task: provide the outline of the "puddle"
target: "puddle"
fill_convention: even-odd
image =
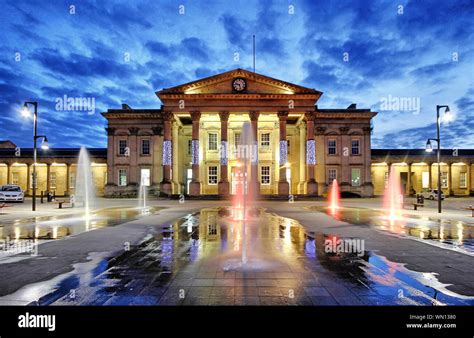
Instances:
[[[349,223],[362,226],[370,226],[383,231],[402,237],[409,237],[436,246],[460,252],[474,256],[474,224],[460,221],[452,221],[431,217],[426,217],[414,215],[403,215],[403,219],[399,220],[391,221],[385,218],[382,211],[369,209],[345,207],[338,209],[336,214],[332,215],[328,208],[324,207],[311,207],[308,209],[327,213],[339,220]]]
[[[327,240],[334,240],[334,236],[320,233],[309,233],[296,221],[255,209],[252,218],[245,223],[232,220],[230,209],[224,208],[209,208],[162,226],[156,226],[153,234],[140,245],[113,257],[105,258],[91,254],[91,261],[75,265],[75,271],[57,277],[53,280],[25,287],[13,294],[0,298],[0,304],[79,305],[230,305],[238,304],[265,305],[474,305],[474,298],[461,296],[446,289],[446,285],[439,283],[434,274],[410,271],[401,264],[392,262],[372,252],[328,253],[326,244]]]
[[[9,222],[0,223],[0,240],[10,239],[11,240],[49,240],[60,239],[64,237],[78,234],[83,232],[105,227],[113,226],[136,219],[140,217],[150,215],[157,212],[162,208],[151,207],[143,210],[138,208],[111,208],[101,209],[92,212],[87,219],[82,212],[78,212],[70,215],[44,216],[32,218],[21,219]]]

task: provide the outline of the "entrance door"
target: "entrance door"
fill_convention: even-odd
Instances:
[[[141,180],[140,181],[141,185],[146,186],[150,186],[150,169],[141,169],[140,172],[141,176]]]
[[[291,168],[286,168],[286,178],[289,185],[289,193],[292,194],[292,185],[291,181],[292,183],[291,176]]]
[[[244,189],[243,192],[246,193],[248,187],[245,180],[244,175],[243,169],[244,168],[235,166],[231,168],[231,190],[230,194],[235,195],[240,185],[240,188]]]

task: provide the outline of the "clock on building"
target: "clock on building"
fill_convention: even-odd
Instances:
[[[232,88],[237,92],[241,92],[245,90],[247,86],[246,80],[243,78],[235,78],[232,82]]]

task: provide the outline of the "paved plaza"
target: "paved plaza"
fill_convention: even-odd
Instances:
[[[79,305],[431,305],[436,304],[473,305],[474,291],[472,240],[474,220],[463,207],[474,203],[471,198],[452,198],[445,201],[445,210],[440,219],[431,200],[420,212],[406,209],[403,215],[414,223],[386,225],[382,220],[381,199],[344,199],[338,216],[326,212],[326,201],[256,201],[252,207],[246,220],[235,220],[230,201],[204,201],[152,200],[146,212],[135,212],[136,200],[100,199],[96,215],[83,231],[82,223],[72,224],[79,209],[57,209],[51,204],[40,204],[34,219],[28,201],[4,210],[0,220],[4,237],[13,229],[22,237],[31,224],[41,227],[56,226],[56,239],[46,238],[52,234],[46,231],[38,247],[38,255],[3,255],[0,259],[0,304]],[[343,251],[333,252],[327,251],[327,244],[338,239],[352,244]]]

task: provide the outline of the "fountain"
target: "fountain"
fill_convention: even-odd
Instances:
[[[138,196],[138,208],[144,210],[148,209],[147,208],[147,204],[148,186],[147,181],[145,176],[142,176],[140,182]]]
[[[90,219],[90,211],[95,204],[95,188],[92,175],[92,170],[89,155],[85,147],[81,147],[77,166],[76,179],[75,194],[74,199],[75,203],[80,203],[83,205],[86,219]]]
[[[403,197],[399,175],[393,167],[389,174],[388,184],[385,190],[384,195],[384,207],[386,218],[392,223],[397,220],[402,220],[403,201]]]
[[[331,187],[328,194],[328,199],[329,209],[332,215],[335,216],[337,212],[340,207],[340,192],[337,180],[335,179],[334,179],[331,185]]]

